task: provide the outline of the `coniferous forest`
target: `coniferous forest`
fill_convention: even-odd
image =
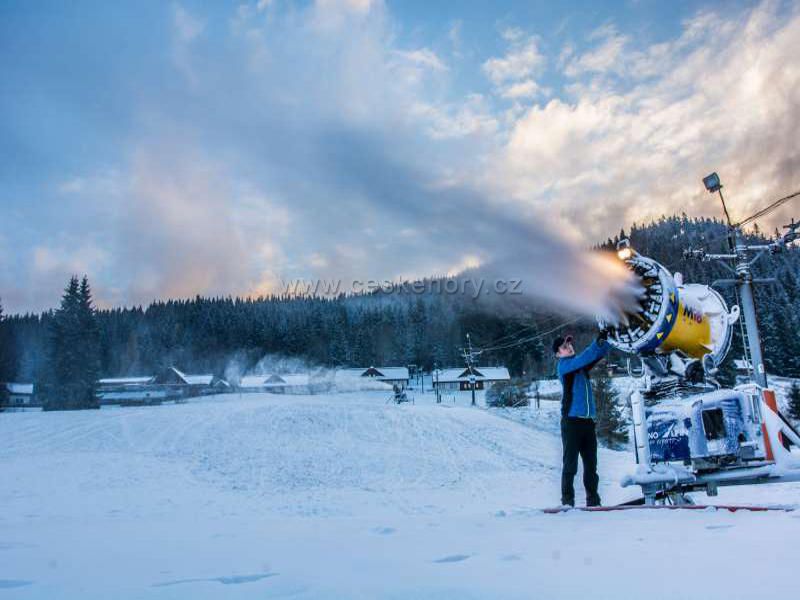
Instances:
[[[481,364],[505,364],[514,375],[549,375],[552,370],[548,331],[573,317],[535,306],[509,314],[499,314],[476,304],[466,295],[404,293],[402,289],[365,295],[330,298],[205,298],[159,301],[148,306],[94,310],[88,280],[72,279],[66,287],[60,309],[39,314],[0,315],[0,381],[34,381],[45,387],[50,383],[67,379],[84,383],[100,377],[152,374],[165,365],[174,365],[191,372],[214,373],[223,376],[233,360],[243,373],[266,355],[293,357],[320,366],[419,365],[424,368],[462,365],[461,347],[468,332],[477,347],[501,346],[480,356]],[[756,297],[768,372],[800,377],[800,249],[793,248],[779,254],[765,256],[756,264],[755,277],[777,279],[757,287]],[[731,276],[720,264],[684,259],[683,250],[688,247],[725,251],[726,230],[719,220],[664,217],[645,226],[634,226],[598,247],[614,247],[619,237],[630,237],[633,247],[675,271],[683,272],[686,282],[710,282]],[[588,319],[571,326],[581,344],[594,334],[594,324]],[[739,328],[728,360],[741,355]],[[753,240],[771,238],[776,232],[766,235],[756,229],[752,232]],[[736,302],[731,288],[720,290],[730,303]]]

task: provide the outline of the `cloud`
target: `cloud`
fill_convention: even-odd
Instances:
[[[504,31],[504,38],[511,43],[510,49],[504,56],[491,58],[483,63],[483,71],[494,84],[499,86],[510,81],[517,81],[529,78],[537,72],[545,63],[545,58],[539,49],[538,40],[535,36],[523,39],[521,31],[513,29]]]
[[[800,70],[791,66],[800,49],[800,16],[796,7],[787,14],[776,4],[764,3],[748,11],[730,15],[699,14],[685,22],[681,34],[674,39],[636,48],[627,44],[614,51],[621,78],[608,79],[601,71],[602,60],[578,62],[598,74],[569,87],[567,93],[529,109],[511,125],[507,143],[494,159],[495,185],[522,205],[557,214],[568,231],[576,228],[589,239],[599,239],[628,223],[684,210],[691,215],[717,215],[719,210],[700,185],[700,178],[716,169],[725,182],[731,209],[740,218],[770,201],[800,187],[800,150],[794,137],[800,123]],[[611,28],[598,34],[602,40],[619,39]],[[768,224],[789,217],[790,208],[774,215]],[[712,22],[715,34],[707,34]]]
[[[199,19],[190,14],[182,5],[175,4],[173,8],[174,20],[174,26],[177,37],[179,41],[186,43],[193,41],[202,33],[205,27],[204,23]]]
[[[624,62],[619,60],[629,40],[628,36],[620,35],[614,26],[608,24],[596,30],[588,38],[592,40],[601,40],[594,48],[576,57],[566,66],[564,73],[570,77],[576,77],[585,73],[604,73],[615,72],[620,73]]]
[[[198,18],[192,15],[181,4],[173,4],[173,40],[172,59],[175,66],[187,79],[193,86],[197,81],[197,76],[193,67],[190,52],[191,47],[201,35],[205,28],[205,24]]]
[[[443,71],[447,70],[447,66],[442,61],[433,51],[427,48],[416,49],[418,50],[404,51],[396,51],[397,55],[413,64],[436,71]]]
[[[463,21],[459,19],[452,22],[448,30],[447,35],[449,41],[452,48],[453,54],[457,57],[461,57]]]
[[[540,91],[540,86],[534,81],[530,79],[515,83],[506,87],[501,91],[501,95],[505,98],[512,99],[530,99],[539,95]]]
[[[382,15],[384,11],[383,4],[380,0],[314,0],[313,4],[307,14],[311,16],[311,23],[314,28],[323,31],[330,31],[339,30],[361,20],[366,19],[371,16]]]
[[[485,98],[479,94],[471,94],[460,103],[444,104],[427,104],[419,101],[411,106],[411,114],[425,124],[425,132],[433,139],[438,140],[455,139],[478,135],[491,135],[499,129],[499,122],[497,116],[491,111]]]
[[[187,152],[185,148],[159,144],[138,149],[131,163],[131,186],[117,230],[119,256],[131,271],[126,273],[131,297],[143,300],[165,297],[188,297],[200,291],[212,295],[226,295],[234,291],[242,293],[264,292],[276,278],[282,255],[279,244],[290,232],[291,217],[287,206],[277,206],[226,172],[225,168],[199,153]]]
[[[95,132],[119,141],[119,155],[97,157],[82,169],[73,164],[43,182],[52,199],[34,220],[7,213],[13,224],[4,232],[20,266],[0,271],[0,282],[10,310],[54,305],[70,267],[85,266],[103,302],[116,304],[198,294],[255,294],[275,290],[281,278],[381,279],[442,273],[468,264],[501,265],[505,277],[524,277],[550,298],[562,297],[587,313],[608,287],[609,273],[577,251],[631,223],[663,213],[716,214],[717,208],[703,190],[699,179],[713,169],[723,175],[732,211],[740,217],[800,186],[800,152],[795,139],[800,123],[800,73],[793,58],[800,54],[799,12],[768,3],[738,13],[700,13],[685,21],[679,34],[649,44],[610,25],[596,32],[588,48],[571,44],[557,49],[517,27],[501,31],[507,52],[472,65],[472,75],[486,75],[491,93],[470,91],[467,58],[445,62],[434,40],[408,40],[383,3],[318,2],[291,8],[277,1],[265,17],[251,4],[221,20],[187,13],[179,4],[167,16],[174,32],[153,80],[126,70],[137,89],[130,129]]]

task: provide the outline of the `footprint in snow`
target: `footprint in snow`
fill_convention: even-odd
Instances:
[[[501,557],[501,560],[504,561],[508,562],[515,561],[520,561],[521,559],[520,555],[514,554],[508,554],[510,555],[505,555]]]
[[[373,528],[373,532],[380,535],[390,535],[394,533],[395,533],[396,529],[391,527],[379,527],[374,529]]]
[[[150,587],[164,587],[189,583],[208,582],[216,582],[227,585],[234,585],[253,582],[276,576],[278,573],[263,573],[259,574],[234,576],[224,576],[208,578],[193,578],[169,581],[154,584]]]
[[[715,530],[728,529],[733,527],[733,525],[710,525],[706,526],[706,529],[711,530]]]
[[[451,555],[440,558],[433,561],[435,563],[452,563],[464,561],[470,558],[470,555],[464,555],[459,554],[455,555]]]

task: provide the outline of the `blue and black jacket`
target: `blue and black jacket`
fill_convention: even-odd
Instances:
[[[591,419],[596,419],[596,409],[588,373],[608,352],[610,347],[606,340],[596,340],[583,351],[575,356],[562,358],[558,360],[557,372],[563,389],[562,406],[562,417],[569,417]]]

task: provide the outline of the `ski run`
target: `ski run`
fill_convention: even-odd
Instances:
[[[6,413],[0,421],[0,598],[28,599],[379,598],[459,599],[500,598],[728,599],[795,596],[800,578],[796,569],[800,511],[646,510],[595,513],[572,511],[551,515],[542,511],[558,502],[561,455],[557,402],[544,402],[541,408],[495,410],[469,406],[468,395],[437,405],[432,394],[416,394],[415,404],[386,404],[387,392],[362,391],[314,396],[222,395],[175,405],[68,412]],[[800,500],[800,483],[720,490],[718,498],[697,497],[701,503],[795,506]],[[621,488],[618,481],[631,466],[631,453],[600,449],[601,492],[605,505],[620,503],[638,497],[638,488]],[[578,474],[578,503],[584,502]]]

